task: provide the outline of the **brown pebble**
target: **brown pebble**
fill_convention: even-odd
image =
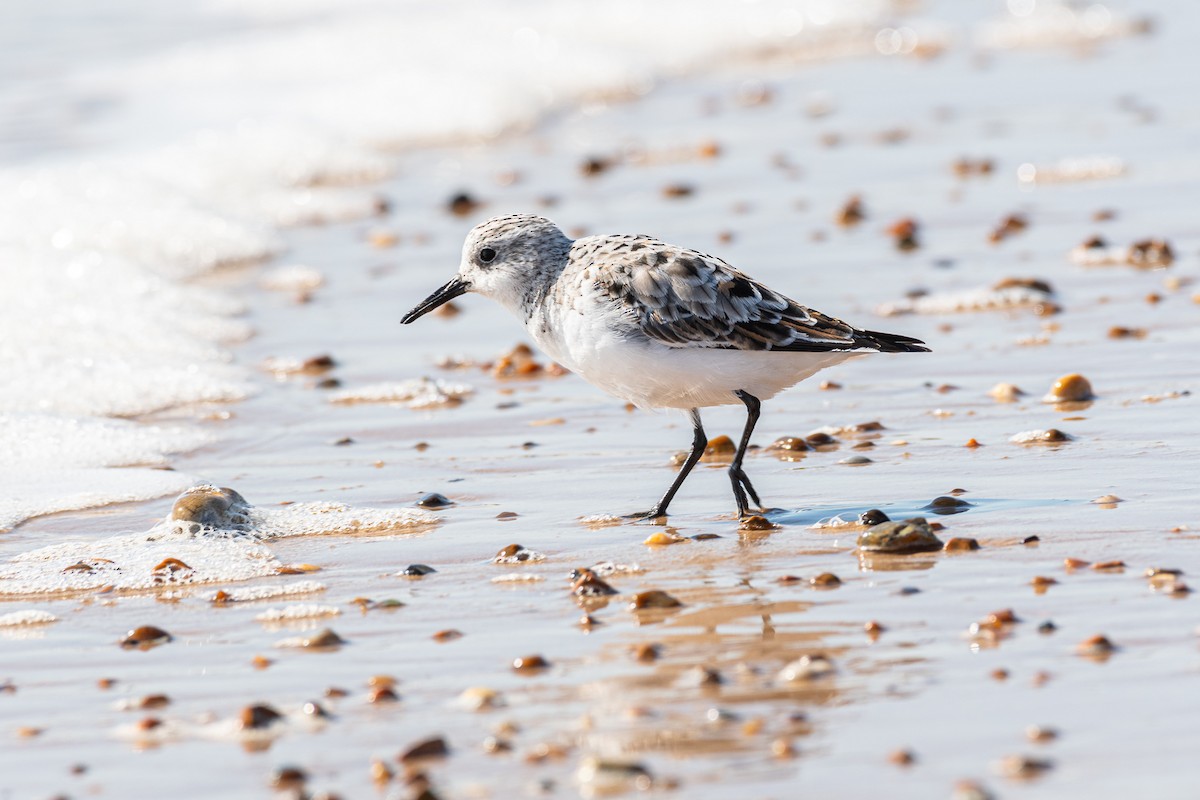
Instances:
[[[837,382],[828,380],[820,382],[819,389],[823,391],[834,391],[843,389],[843,385]]]
[[[465,192],[461,192],[451,197],[447,203],[447,210],[456,216],[463,217],[470,215],[480,207],[481,203]]]
[[[1095,635],[1085,640],[1078,645],[1077,650],[1079,654],[1088,657],[1099,659],[1104,659],[1115,652],[1117,648],[1108,638],[1102,635]]]
[[[735,454],[736,450],[736,446],[730,437],[726,435],[720,435],[709,440],[706,446],[704,456],[731,456]]]
[[[128,632],[126,636],[120,643],[121,647],[128,649],[134,649],[147,650],[156,646],[170,642],[173,638],[169,633],[155,626],[145,625],[134,629]]]
[[[545,658],[540,655],[533,655],[515,658],[512,663],[512,669],[517,672],[529,674],[547,670],[551,665]]]
[[[1147,331],[1143,328],[1132,328],[1121,326],[1113,326],[1109,328],[1107,335],[1109,339],[1142,339],[1146,337]]]
[[[748,531],[768,531],[775,530],[778,526],[760,515],[751,515],[741,520],[739,524],[739,530]]]
[[[835,221],[839,226],[846,227],[851,227],[856,225],[863,221],[866,217],[861,197],[858,195],[852,195],[839,209],[835,216]]]
[[[801,437],[788,436],[776,439],[767,449],[775,451],[798,452],[802,452],[810,450],[808,443]]]
[[[1010,676],[1009,670],[1002,668],[997,668],[990,673],[990,677],[994,680],[999,681],[1006,681]]]
[[[809,583],[815,588],[820,588],[829,589],[839,587],[842,583],[841,579],[833,573],[825,572],[813,577]]]
[[[97,680],[97,687],[102,690],[108,690],[114,687],[118,683],[117,679],[111,678],[102,678]],[[2,690],[6,684],[0,684],[0,690]]]
[[[906,767],[910,766],[916,762],[916,757],[912,750],[905,749],[901,749],[891,752],[888,756],[888,762],[894,765]]]
[[[271,779],[271,786],[277,789],[284,790],[301,790],[308,779],[307,774],[302,769],[292,766],[288,766],[277,769]]]
[[[299,646],[308,649],[331,649],[336,648],[348,643],[338,635],[331,628],[325,628],[312,636],[301,639]]]
[[[1095,397],[1090,381],[1078,373],[1071,373],[1057,379],[1043,399],[1046,402],[1052,403],[1067,402],[1079,402],[1093,399]]]
[[[694,194],[695,188],[689,184],[679,183],[669,184],[663,188],[662,193],[665,198],[676,199],[689,197]]]
[[[391,686],[379,686],[368,691],[367,702],[373,704],[391,703],[399,700],[399,696]]]
[[[239,724],[244,729],[264,729],[282,719],[283,715],[270,706],[263,704],[244,707],[239,714]]]
[[[662,590],[649,590],[634,595],[629,606],[630,610],[660,609],[667,608],[677,608],[684,605],[678,600]]]
[[[1055,728],[1036,725],[1026,728],[1026,736],[1030,741],[1038,743],[1047,743],[1056,740],[1059,734]]]
[[[592,156],[584,159],[580,164],[579,169],[580,174],[585,177],[595,177],[607,171],[614,165],[614,161],[609,158],[597,156]]]
[[[1036,778],[1053,768],[1053,763],[1047,760],[1018,755],[1005,757],[997,766],[997,771],[1006,777],[1019,780],[1028,780]]]
[[[29,739],[30,738],[35,738],[43,733],[45,729],[33,726],[20,726],[15,729],[15,735],[19,738]]]
[[[339,687],[329,687],[324,691],[324,696],[330,699],[338,699],[346,697],[349,695],[349,691]]]
[[[186,571],[190,572],[194,571],[191,567],[182,561],[176,558],[168,557],[155,566],[152,570],[152,574],[159,576],[165,576],[172,575],[178,572]]]
[[[662,650],[659,645],[650,643],[641,643],[633,647],[631,651],[634,659],[639,662],[646,663],[652,662],[658,659]]]
[[[153,731],[163,725],[163,721],[155,717],[145,717],[134,726],[140,731],[145,732]]]
[[[883,625],[876,621],[869,621],[864,624],[864,631],[868,637],[874,640],[878,639],[881,634],[887,630]]]
[[[982,447],[981,443],[975,438],[971,438],[965,443],[965,447],[973,449],[977,448]]]
[[[397,758],[401,763],[409,763],[424,759],[446,757],[449,753],[449,748],[443,737],[432,737],[411,746]]]
[[[1109,561],[1099,562],[1091,564],[1091,569],[1097,571],[1105,571],[1114,572],[1123,571],[1125,567],[1125,562],[1118,560],[1111,560]]]
[[[497,562],[512,561],[522,562],[527,560],[530,556],[530,552],[522,545],[514,543],[504,547],[494,556],[493,561]]]
[[[572,587],[573,594],[583,597],[607,596],[617,594],[617,590],[589,569],[584,568],[576,570],[576,575]]]
[[[135,703],[135,707],[141,709],[150,710],[164,708],[170,704],[170,698],[164,694],[150,694],[142,697]]]
[[[976,539],[967,537],[953,537],[945,542],[943,549],[948,552],[962,552],[980,550],[980,545]]]
[[[1090,566],[1090,562],[1081,559],[1073,558],[1066,558],[1064,561],[1064,568],[1068,571],[1072,571]]]
[[[892,238],[897,249],[904,251],[912,250],[920,247],[917,238],[919,224],[913,218],[904,218],[890,225],[885,232]]]
[[[1036,593],[1041,594],[1045,592],[1049,587],[1058,583],[1058,582],[1055,578],[1046,576],[1035,576],[1030,582]]]
[[[374,783],[378,785],[385,784],[391,781],[394,777],[394,773],[386,763],[378,759],[374,759],[371,764],[370,769],[371,778]]]
[[[1005,217],[990,233],[987,240],[992,244],[996,244],[1011,236],[1024,230],[1028,227],[1028,221],[1022,214],[1012,214]]]
[[[442,643],[453,641],[462,637],[463,633],[456,629],[445,629],[435,632],[432,636],[433,640]]]
[[[512,520],[518,518],[518,514],[516,512],[506,511],[504,512],[500,512],[496,517],[497,520],[506,521]]]
[[[790,759],[796,757],[797,751],[792,741],[783,737],[772,740],[771,749],[772,756],[778,759]]]

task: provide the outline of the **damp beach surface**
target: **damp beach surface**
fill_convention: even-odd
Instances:
[[[1183,5],[1056,6],[1014,3],[987,16],[936,3],[919,16],[885,4],[795,47],[732,48],[714,65],[654,62],[656,81],[587,86],[584,101],[534,107],[508,135],[424,146],[361,147],[334,199],[312,180],[310,216],[266,193],[231,226],[193,208],[165,217],[195,249],[153,251],[178,268],[168,284],[122,261],[124,285],[165,291],[166,312],[124,337],[132,378],[92,408],[47,382],[3,388],[4,475],[30,489],[0,509],[0,787],[13,796],[259,796],[273,789],[316,796],[561,797],[581,796],[784,797],[803,791],[851,797],[1179,797],[1191,792],[1198,658],[1191,583],[1200,569],[1194,484],[1197,321],[1196,120],[1190,111],[1195,12]],[[455,272],[464,233],[487,215],[544,212],[570,233],[640,232],[715,254],[802,303],[861,326],[921,337],[934,353],[863,358],[836,367],[767,402],[745,467],[770,510],[761,524],[739,524],[717,442],[677,497],[667,524],[622,522],[665,490],[691,432],[682,414],[633,411],[523,348],[522,328],[500,308],[468,294],[448,313],[402,328],[398,318]],[[148,247],[83,216],[71,231],[133,263]],[[733,407],[703,411],[709,437],[738,436],[744,413]],[[130,121],[118,112],[78,131],[99,140]],[[206,209],[229,207],[185,180]],[[170,324],[191,309],[205,324]],[[34,408],[33,388],[56,400]]]

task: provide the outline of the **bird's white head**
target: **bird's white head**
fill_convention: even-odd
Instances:
[[[551,220],[535,215],[511,215],[490,219],[471,230],[464,243],[460,266],[456,276],[406,315],[401,321],[407,324],[465,292],[475,292],[491,298],[518,314],[523,314],[526,308],[539,297],[564,268],[572,242]]]

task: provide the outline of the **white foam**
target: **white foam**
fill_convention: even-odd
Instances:
[[[334,503],[305,503],[272,510],[248,507],[248,524],[216,529],[173,519],[164,520],[146,533],[121,535],[90,541],[67,541],[17,555],[0,567],[0,595],[69,594],[100,589],[142,590],[173,586],[234,582],[275,575],[283,566],[266,543],[273,539],[305,535],[344,535],[350,533],[403,532],[422,529],[437,521],[433,515],[416,509],[357,509]],[[278,596],[268,587],[265,594],[251,595],[244,599]]]
[[[58,617],[49,612],[36,609],[28,609],[0,615],[0,628],[9,627],[18,627],[49,624],[58,621]]]
[[[424,409],[456,405],[464,398],[474,392],[471,386],[426,378],[418,378],[405,381],[377,383],[338,391],[330,395],[330,402],[342,405],[360,403],[388,403],[405,405],[413,409]]]
[[[275,623],[299,620],[306,620],[341,615],[342,611],[335,606],[315,604],[299,604],[280,608],[271,608],[256,615],[254,620],[265,623]]]

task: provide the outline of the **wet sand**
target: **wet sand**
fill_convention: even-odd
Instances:
[[[437,797],[571,796],[600,790],[591,759],[603,759],[616,789],[701,798],[793,796],[797,789],[849,797],[1186,796],[1191,786],[1196,653],[1194,598],[1142,577],[1148,567],[1197,572],[1194,459],[1197,231],[1189,199],[1197,170],[1186,82],[1165,53],[1185,40],[1192,13],[1175,7],[1153,34],[1096,45],[980,53],[962,45],[931,59],[866,59],[814,65],[760,63],[665,85],[639,100],[565,113],[530,132],[483,146],[399,153],[397,179],[377,186],[395,210],[374,220],[287,232],[286,263],[314,266],[327,280],[306,303],[257,288],[261,270],[226,272],[213,282],[246,298],[257,335],[236,350],[241,363],[332,354],[338,366],[322,376],[261,377],[258,394],[204,424],[222,440],[171,462],[175,469],[236,489],[257,506],[332,500],[358,507],[403,508],[432,491],[454,500],[434,529],[396,535],[312,536],[270,543],[282,564],[315,564],[321,571],[259,580],[249,586],[318,581],[325,589],[307,596],[213,605],[219,586],[7,602],[0,613],[38,608],[60,618],[53,624],[4,628],[2,785],[16,797],[99,795],[262,796],[279,767],[302,767],[314,794],[408,796],[397,755],[424,738],[444,736],[451,754],[422,764]],[[502,380],[479,368],[439,369],[444,355],[491,362],[523,339],[518,324],[482,298],[462,298],[460,315],[401,328],[398,317],[453,273],[465,230],[489,214],[542,209],[568,230],[644,232],[716,254],[804,303],[862,326],[922,337],[934,354],[857,359],[767,403],[754,443],[876,420],[884,427],[787,462],[759,449],[746,463],[778,529],[740,532],[721,464],[700,466],[675,501],[669,524],[584,525],[579,517],[628,513],[651,504],[673,478],[669,457],[689,444],[682,416],[629,411],[573,376]],[[1048,280],[1061,313],[1041,317],[1028,309],[878,318],[875,309],[919,288],[935,293],[988,287],[1009,276]],[[979,551],[884,557],[856,554],[857,528],[813,525],[873,508],[942,522],[941,538],[975,537]],[[3,558],[59,540],[146,530],[170,510],[171,499],[31,520],[0,539]],[[421,411],[385,404],[332,405],[317,380],[335,376],[347,390],[428,375],[474,387],[460,406]],[[1177,259],[1168,270],[1074,266],[1067,252],[1096,232],[1117,245],[1156,236],[1170,240]],[[1126,174],[1103,180],[1022,186],[1017,168],[1094,154],[1121,158]],[[571,595],[570,570],[606,562],[639,567],[606,577],[620,594],[590,602]],[[1057,377],[1078,371],[1091,380],[1097,399],[1067,410],[1040,401]],[[341,614],[298,623],[259,623],[257,614],[295,604],[331,606]],[[152,623],[175,639],[145,652],[117,646],[127,630]],[[347,644],[315,653],[275,645],[329,626]],[[904,216],[918,219],[920,248],[899,253],[884,229]],[[264,731],[238,729],[239,713],[264,702],[287,716]],[[677,610],[630,612],[630,596],[658,588],[682,601]],[[790,680],[780,675],[796,659],[822,654],[834,672]],[[709,436],[737,433],[742,415],[725,408],[704,412]],[[849,230],[833,222],[849,195],[861,193],[868,218]],[[1056,427],[1073,438],[1060,445],[1015,445],[1013,435]],[[503,566],[490,558],[511,542],[546,555],[544,560]],[[958,177],[951,167],[961,157],[993,159],[991,175]],[[969,508],[939,517],[926,505],[958,488]],[[463,218],[446,212],[445,201],[463,190],[485,204]],[[1030,225],[996,245],[987,234],[1015,211]],[[1078,645],[1101,633],[1118,647],[1105,658],[1079,656]],[[460,696],[473,686],[496,691],[493,709],[471,710]],[[372,701],[372,676],[394,676],[398,702]],[[590,156],[621,157],[611,171],[585,178],[578,165]],[[1028,395],[1005,405],[987,395],[999,381],[1019,385]],[[538,653],[551,665],[533,675],[513,671],[511,661]],[[171,698],[167,707],[123,710],[116,705],[158,693]],[[1124,569],[1064,568],[1066,559],[1124,562]],[[649,547],[642,540],[664,529],[694,540]],[[1144,338],[1109,338],[1111,326],[1146,329]],[[1021,621],[990,627],[987,616],[1008,608]],[[437,569],[420,579],[396,575],[411,563]],[[397,776],[380,785],[372,779],[376,758]],[[632,647],[658,645],[656,660],[636,661]],[[1052,741],[1030,741],[1033,725],[1058,731]],[[824,572],[842,579],[832,590],[809,584]],[[311,700],[332,714],[324,721],[302,711]],[[664,186],[693,186],[688,197],[664,197]],[[405,604],[365,609],[359,598]],[[1035,575],[1058,581],[1038,594]]]

